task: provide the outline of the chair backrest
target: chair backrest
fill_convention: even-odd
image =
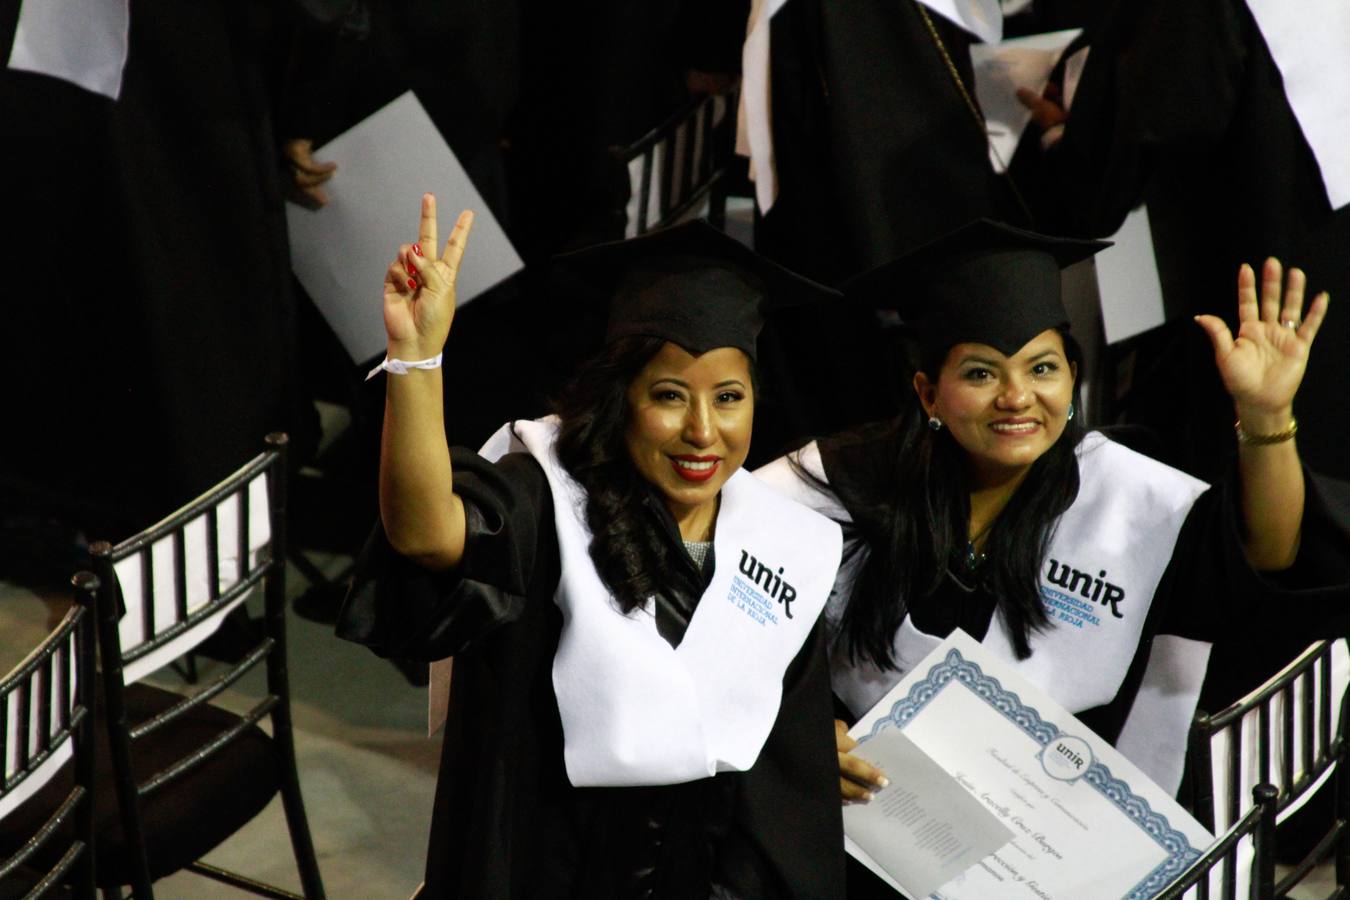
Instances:
[[[1317,642],[1267,682],[1230,707],[1214,715],[1197,712],[1188,748],[1194,788],[1192,808],[1196,818],[1211,828],[1226,828],[1245,814],[1248,792],[1257,784],[1268,783],[1276,789],[1276,822],[1295,812],[1319,786],[1335,774],[1350,752],[1346,706],[1350,703],[1347,685],[1350,657],[1344,640]],[[1346,778],[1342,773],[1337,814],[1323,842],[1275,887],[1279,896],[1308,874],[1317,863],[1338,848],[1342,857],[1350,852],[1350,827],[1347,823]]]
[[[131,845],[145,847],[138,820],[140,799],[181,778],[271,714],[275,728],[291,741],[285,652],[285,434],[267,437],[268,449],[213,488],[157,524],[112,547],[106,541],[92,544],[90,550],[101,585],[98,600],[98,633],[111,755],[123,821]],[[264,596],[266,636],[252,652],[201,687],[197,692],[143,723],[129,723],[124,694],[126,684],[170,663],[211,635],[225,616],[260,586]],[[231,729],[137,784],[130,778],[135,743],[214,698],[261,662],[266,662],[268,691]],[[129,632],[136,638],[133,647],[124,648],[123,639]]]
[[[277,554],[276,516],[268,484],[276,485],[280,446],[261,454],[201,496],[154,525],[113,546],[98,543],[96,557],[111,564],[111,572],[102,570],[106,591],[116,591],[125,610],[118,624],[119,650],[123,665],[122,679],[131,684],[182,655],[210,636],[233,608],[241,604],[274,570],[284,557]]]
[[[655,228],[698,216],[705,199],[709,205],[708,219],[717,227],[722,227],[725,211],[725,174],[734,146],[734,119],[729,113],[735,106],[735,95],[713,95],[692,100],[662,123],[631,145],[614,149],[613,154],[629,170],[630,196],[626,211],[626,237],[635,237]]]
[[[68,880],[79,897],[94,897],[92,845],[93,833],[92,798],[93,748],[91,693],[94,668],[94,597],[99,581],[90,573],[75,575],[76,602],[44,640],[0,682],[0,818],[7,816],[46,785],[73,757],[74,779],[70,790],[23,847],[11,857],[0,860],[0,883],[24,868],[30,877],[30,896],[41,896],[60,881]],[[65,834],[71,834],[70,846],[58,855],[45,848]],[[47,871],[34,870],[38,858],[57,860]],[[73,831],[62,830],[67,821],[73,822]]]
[[[1253,789],[1253,803],[1244,815],[1225,832],[1183,873],[1157,896],[1157,900],[1179,900],[1184,897],[1196,900],[1248,900],[1268,900],[1274,896],[1274,854],[1273,847],[1276,788],[1264,783]]]

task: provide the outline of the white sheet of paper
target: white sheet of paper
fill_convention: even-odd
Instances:
[[[288,225],[294,271],[355,363],[363,363],[383,353],[386,344],[381,297],[384,275],[400,244],[416,241],[421,195],[431,191],[437,198],[440,252],[461,209],[474,209],[475,222],[456,285],[457,303],[465,304],[523,268],[520,257],[415,96],[409,91],[315,152],[316,159],[338,161],[339,168],[325,188],[331,200],[317,212],[287,203]]]
[[[1210,834],[1124,757],[959,629],[900,681],[849,733],[865,744],[889,729],[900,729],[943,770],[1012,829],[1015,839],[932,893],[941,900],[986,900],[1006,897],[1077,898],[1150,897],[1188,867],[1213,840]]]
[[[847,805],[843,810],[845,833],[856,849],[850,851],[892,886],[913,897],[924,897],[1012,840],[1014,834],[997,817],[953,779],[898,729],[889,729],[855,750],[854,754],[895,775],[888,786],[878,792],[870,803]]]
[[[1333,210],[1350,204],[1350,88],[1350,56],[1344,50],[1350,38],[1350,4],[1343,0],[1299,0],[1298,4],[1284,0],[1246,0],[1283,79],[1286,96],[1318,164]]]
[[[1118,232],[1110,237],[1114,245],[1096,254],[1095,260],[1105,336],[1108,344],[1116,343],[1163,324],[1166,320],[1161,284],[1146,207],[1141,206],[1130,213]]]
[[[1005,170],[1031,117],[1031,112],[1017,100],[1017,88],[1025,87],[1039,94],[1044,90],[1052,70],[1066,46],[1081,32],[1081,28],[1005,40],[996,44],[973,44],[971,50],[977,99],[984,113],[989,135],[991,163],[998,173]]]
[[[968,32],[987,44],[996,44],[1002,39],[1003,27],[1003,11],[999,0],[919,0],[922,4]]]
[[[119,97],[127,57],[130,12],[128,0],[25,0],[21,8],[8,64],[8,68],[56,77],[115,100]]]

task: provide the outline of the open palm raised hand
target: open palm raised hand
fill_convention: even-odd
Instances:
[[[1211,339],[1220,375],[1243,420],[1262,418],[1285,425],[1291,412],[1293,400],[1304,374],[1311,346],[1328,308],[1329,296],[1324,292],[1316,296],[1304,315],[1303,303],[1306,280],[1302,270],[1292,268],[1284,281],[1279,261],[1271,257],[1263,267],[1259,301],[1255,275],[1250,265],[1241,265],[1238,277],[1238,332],[1235,338],[1221,318],[1207,314],[1195,318]]]
[[[418,243],[400,245],[397,257],[386,272],[383,295],[383,313],[391,358],[410,360],[434,357],[443,350],[455,311],[455,284],[459,267],[473,222],[473,212],[468,210],[462,211],[440,257],[435,256],[437,241],[436,203],[433,194],[425,194],[422,199]]]

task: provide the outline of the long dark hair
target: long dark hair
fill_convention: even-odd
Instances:
[[[655,518],[643,508],[654,499],[650,487],[631,462],[625,441],[628,412],[626,394],[630,382],[664,344],[662,338],[628,337],[616,340],[581,365],[553,402],[561,421],[555,448],[562,466],[586,492],[586,519],[592,535],[589,552],[599,575],[625,613],[639,607],[660,588],[659,574],[668,570],[669,542],[660,536]]]
[[[917,397],[912,397],[888,436],[888,451],[872,476],[881,482],[864,496],[842,497],[868,546],[868,555],[841,620],[841,628],[851,660],[867,659],[882,669],[894,667],[893,640],[908,610],[910,598],[927,598],[940,589],[952,565],[966,557],[971,485],[963,451],[946,429],[932,431]],[[986,534],[984,558],[975,576],[997,600],[1019,660],[1031,656],[1029,636],[1050,624],[1039,593],[1039,574],[1059,517],[1078,495],[1079,477],[1075,451],[1085,432],[1072,418],[1059,439],[1035,463]],[[1063,332],[1066,360],[1078,367],[1082,352],[1071,336]],[[922,359],[918,366],[934,381],[942,360]]]

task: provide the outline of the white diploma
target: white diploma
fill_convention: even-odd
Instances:
[[[852,753],[897,776],[868,803],[845,806],[843,813],[849,850],[872,871],[896,889],[914,897],[926,896],[1011,840],[1014,834],[986,806],[967,792],[897,728],[881,732]]]
[[[1013,839],[927,894],[939,900],[1118,898],[1145,900],[1154,896],[1198,858],[1213,836],[1114,749],[965,634],[958,630],[916,667],[852,729],[851,734],[865,746],[897,730],[1010,831]],[[892,785],[902,784],[920,794],[917,801],[930,809],[939,802],[923,796],[927,777],[912,780],[905,770],[886,769]],[[874,868],[881,862],[853,845],[849,851]],[[905,885],[903,872],[891,882]],[[846,834],[854,836],[846,818]]]
[[[1066,46],[1081,32],[1081,28],[1011,39],[994,44],[973,44],[970,49],[974,69],[975,93],[984,115],[990,144],[991,164],[997,172],[1004,172],[1031,117],[1031,111],[1016,98],[1016,89],[1025,87],[1039,95],[1044,91],[1052,71]]]
[[[336,160],[340,167],[325,187],[330,202],[318,211],[286,204],[293,270],[355,363],[363,363],[384,352],[386,340],[381,299],[385,272],[401,244],[417,240],[417,212],[423,192],[437,195],[440,241],[445,241],[461,208],[476,212],[470,247],[456,281],[457,303],[462,306],[524,267],[515,249],[415,96],[409,91],[315,152],[319,161]]]

